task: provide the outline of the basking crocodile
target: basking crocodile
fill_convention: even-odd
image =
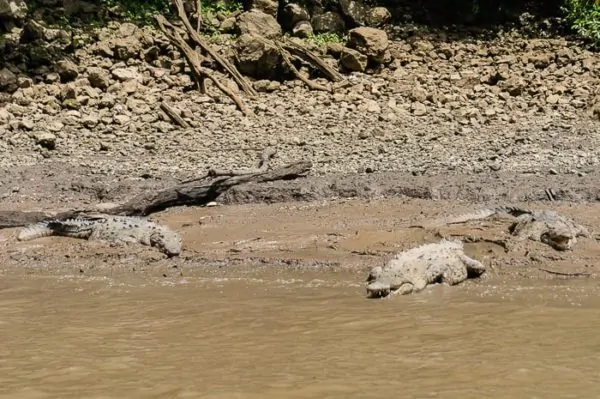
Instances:
[[[181,239],[178,233],[165,226],[141,217],[119,216],[108,215],[100,213],[80,214],[75,218],[63,220],[52,219],[43,221],[24,228],[16,238],[21,241],[30,240],[41,237],[53,235],[87,239],[92,239],[118,243],[139,243],[157,248],[170,257],[177,256],[181,253]]]
[[[384,297],[393,293],[406,294],[414,293],[425,289],[428,284],[442,282],[451,285],[457,284],[472,276],[479,276],[485,272],[485,266],[478,261],[467,256],[464,252],[462,242],[457,240],[443,240],[439,242],[422,245],[399,253],[384,266],[379,266],[372,268],[367,279],[366,289],[368,297]]]
[[[452,224],[464,223],[468,221],[484,219],[491,216],[504,213],[516,217],[516,221],[509,227],[509,232],[519,240],[526,239],[542,242],[559,251],[571,250],[577,241],[577,237],[581,236],[589,238],[592,236],[585,227],[577,223],[571,219],[560,215],[557,212],[549,210],[531,210],[508,206],[502,206],[493,208],[483,209],[457,216],[452,216],[421,224],[412,225],[408,227],[434,228]]]

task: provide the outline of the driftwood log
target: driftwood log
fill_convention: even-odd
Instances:
[[[106,214],[136,216],[146,216],[170,207],[188,205],[203,205],[213,201],[230,188],[237,185],[249,183],[257,183],[280,180],[289,180],[305,176],[310,171],[312,164],[308,161],[301,161],[272,169],[268,169],[269,160],[275,155],[276,151],[271,148],[267,148],[262,153],[257,167],[243,170],[223,170],[211,168],[204,176],[183,182],[176,185],[162,190],[146,192],[132,198],[124,203],[107,209],[99,206],[88,209],[73,210],[62,212],[35,212],[13,211],[0,211],[0,228],[7,228],[23,226],[41,221],[49,218],[64,219],[91,212],[101,212]]]

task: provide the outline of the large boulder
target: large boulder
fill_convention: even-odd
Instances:
[[[271,39],[274,39],[282,36],[282,30],[278,22],[273,16],[257,10],[251,10],[240,14],[237,18],[237,27],[241,35],[247,34],[251,35],[260,36]]]
[[[372,61],[379,64],[384,63],[388,55],[388,50],[389,44],[387,35],[385,31],[379,29],[368,27],[359,27],[349,31],[349,36],[347,44],[347,47],[354,49],[364,54]]]
[[[367,26],[374,27],[380,27],[388,23],[391,19],[391,13],[387,8],[383,7],[372,7],[367,13],[365,22]]]
[[[293,36],[299,37],[301,38],[305,38],[309,37],[313,35],[313,30],[312,26],[309,21],[300,21],[293,27],[292,32]]]
[[[0,0],[0,19],[5,19],[22,20],[26,15],[28,10],[27,5],[24,0]]]
[[[280,19],[283,26],[287,31],[291,30],[301,22],[311,20],[308,11],[303,7],[296,3],[288,3],[284,8]]]
[[[329,11],[322,14],[317,15],[312,18],[311,22],[315,33],[342,33],[346,30],[345,22],[341,15],[337,13]]]
[[[235,57],[237,68],[244,74],[255,78],[262,79],[271,78],[275,76],[277,68],[281,63],[279,50],[272,44],[264,40],[257,36],[249,34],[243,34],[238,39],[235,46]]]
[[[278,1],[274,0],[249,0],[249,8],[247,9],[253,10],[257,10],[277,18],[278,5]]]
[[[353,0],[339,0],[340,7],[344,15],[356,26],[365,26],[367,16],[369,8],[359,1]]]
[[[356,50],[345,47],[341,50],[340,59],[340,63],[345,70],[352,71],[363,72],[367,69],[368,61],[367,56],[361,53]]]
[[[17,80],[17,75],[7,68],[0,69],[0,91],[5,91],[11,93],[18,89]]]

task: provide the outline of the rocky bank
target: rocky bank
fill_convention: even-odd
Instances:
[[[336,86],[334,92],[310,91],[299,80],[252,79],[259,97],[244,100],[258,117],[244,118],[231,101],[209,85],[210,96],[197,92],[184,59],[163,36],[149,28],[139,28],[129,23],[114,23],[75,39],[64,31],[31,22],[20,28],[14,28],[0,41],[0,153],[0,195],[6,203],[45,196],[37,190],[47,180],[56,181],[46,192],[71,189],[84,179],[115,183],[124,179],[137,180],[186,178],[202,174],[208,167],[243,168],[255,163],[259,152],[266,146],[277,147],[276,165],[306,158],[314,163],[313,175],[394,172],[417,176],[456,174],[468,176],[503,174],[563,175],[578,179],[595,172],[600,164],[600,55],[566,38],[526,38],[511,32],[462,37],[446,32],[431,33],[406,27],[386,27],[386,65],[357,72],[344,71],[347,82]],[[330,65],[341,66],[343,45],[333,43],[313,47]],[[236,63],[235,43],[226,35],[212,42],[222,54]],[[170,104],[190,127],[180,128],[160,109],[161,101]]]

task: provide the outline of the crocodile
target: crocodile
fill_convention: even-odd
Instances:
[[[28,226],[21,231],[17,238],[21,242],[51,235],[103,241],[122,244],[131,243],[139,243],[157,248],[169,257],[178,256],[181,251],[182,242],[178,233],[165,226],[141,217],[108,215],[100,213],[92,213],[88,214],[80,214],[73,218],[61,220],[57,219],[49,219]]]
[[[519,240],[528,239],[546,244],[557,250],[562,251],[572,250],[577,241],[577,237],[592,238],[590,232],[583,226],[571,219],[563,216],[552,210],[532,210],[509,206],[500,206],[492,208],[483,209],[461,215],[448,217],[421,224],[414,224],[408,227],[433,228],[470,221],[483,219],[500,214],[508,214],[517,218],[509,228],[509,233]]]
[[[398,293],[404,295],[418,292],[424,290],[427,285],[439,282],[454,286],[470,277],[477,277],[483,274],[486,269],[482,263],[464,254],[463,241],[443,239],[439,242],[426,244],[403,251],[397,254],[383,266],[377,266],[372,268],[367,278],[366,288],[368,297],[375,298],[385,297]]]

